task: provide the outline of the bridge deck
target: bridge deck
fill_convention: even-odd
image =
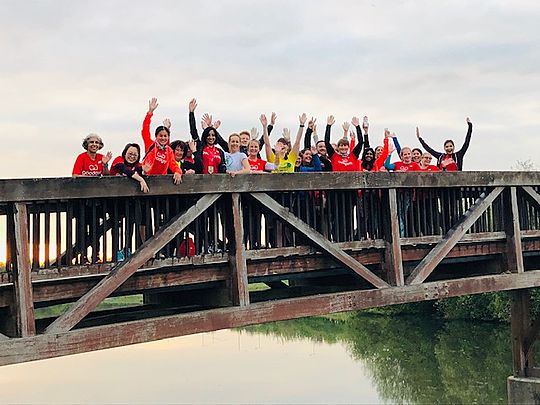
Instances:
[[[177,188],[167,177],[149,179],[152,194],[143,196],[127,178],[81,179],[2,180],[0,186],[0,219],[5,222],[6,269],[0,273],[0,365],[32,360],[262,322],[487,292],[529,288],[540,286],[540,176],[534,173],[498,173],[412,174],[341,174],[246,176],[192,176]],[[103,309],[97,306],[108,296],[143,295],[141,305]],[[54,313],[54,305],[72,302],[64,314]]]

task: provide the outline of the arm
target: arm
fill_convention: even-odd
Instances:
[[[141,133],[143,140],[144,146],[144,150],[147,152],[150,147],[153,143],[153,140],[151,139],[150,130],[151,119],[155,110],[158,105],[157,100],[154,96],[149,102],[149,108],[147,113],[144,119]]]
[[[427,144],[420,135],[418,127],[416,127],[416,134],[419,141],[423,148],[431,154],[437,159],[441,156],[443,155],[443,153],[436,151]]]
[[[385,164],[385,162],[389,156],[389,138],[388,136],[384,138],[383,143],[383,149],[381,154],[374,164],[374,170],[377,171]]]
[[[461,160],[469,147],[472,134],[472,124],[469,118],[467,117],[466,121],[467,121],[468,128],[464,144],[458,152],[456,152],[456,156],[457,154]]]
[[[197,104],[196,99],[192,99],[189,104],[189,122],[190,132],[192,139],[198,141],[199,139],[196,123],[196,121],[194,112],[197,106]]]
[[[328,157],[330,158],[334,155],[335,151],[332,145],[331,144],[331,128],[335,120],[333,116],[329,116],[327,119],[327,124],[325,132],[325,144],[327,151]]]
[[[270,160],[270,158],[273,154],[272,149],[270,145],[269,134],[268,130],[267,119],[266,117],[263,113],[260,117],[260,121],[262,125],[263,129],[263,138],[262,136],[264,147],[265,145],[265,151],[267,159],[268,160]]]
[[[303,114],[299,116],[299,121],[300,123],[296,138],[291,151],[297,156],[299,152],[299,149],[301,140],[303,133],[304,128],[307,117],[305,113],[303,113]]]
[[[110,173],[110,171],[108,165],[112,157],[112,152],[108,151],[107,154],[102,157],[103,169],[102,175],[109,175]]]
[[[214,131],[216,135],[216,142],[224,151],[229,152],[228,142],[224,140],[217,130],[215,128]]]
[[[148,193],[149,191],[149,189],[146,182],[143,177],[140,176],[137,172],[133,172],[131,178],[139,182],[140,184],[140,188],[143,193]]]
[[[311,118],[308,122],[308,128],[307,128],[304,140],[304,148],[307,149],[311,149],[311,138],[316,120],[315,118],[311,117]]]
[[[390,164],[391,159],[391,155],[388,155],[388,156],[384,164],[384,167],[388,170],[395,170],[395,164],[391,163]]]
[[[394,135],[396,134],[393,134],[392,139],[398,155],[400,155],[401,151],[401,147],[398,140],[397,136]]]

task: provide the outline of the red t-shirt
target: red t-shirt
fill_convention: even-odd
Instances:
[[[77,158],[74,165],[72,173],[73,175],[86,176],[101,176],[103,172],[103,164],[102,160],[103,156],[102,154],[96,153],[95,161],[91,159],[87,152],[82,152]]]
[[[404,163],[400,161],[394,163],[395,171],[396,172],[417,171],[421,171],[420,166],[415,162],[411,162],[407,164]]]
[[[119,175],[125,175],[123,172],[118,169],[117,165],[120,164],[125,164],[124,160],[122,156],[117,156],[113,161],[110,169],[110,173],[108,173],[112,176]],[[134,166],[128,166],[126,165],[127,168],[134,172],[135,172],[137,168],[141,166],[140,162],[139,162]]]
[[[441,170],[450,171],[458,171],[458,169],[457,165],[454,160],[453,161],[452,155],[444,155],[441,160],[440,168]],[[449,161],[450,163],[445,167],[441,164],[445,161]]]
[[[420,171],[429,172],[437,172],[441,170],[436,166],[432,165],[428,165],[425,169],[422,169],[420,166]]]
[[[266,165],[266,161],[260,158],[254,161],[248,158],[248,162],[250,166],[251,171],[256,172],[260,172],[264,171]]]
[[[331,161],[332,163],[332,169],[334,172],[357,171],[359,162],[357,158],[352,153],[345,157],[341,156],[337,152],[332,155]]]
[[[213,168],[212,174],[218,174],[219,166],[221,162],[221,157],[218,148],[214,146],[208,146],[208,145],[203,148],[202,156],[203,168],[203,174],[210,174],[209,167]]]

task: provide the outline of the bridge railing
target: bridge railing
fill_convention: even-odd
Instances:
[[[9,274],[15,266],[15,238],[13,214],[17,203],[26,205],[31,267],[35,271],[96,263],[114,263],[125,260],[173,218],[193,205],[205,194],[222,194],[220,198],[203,211],[196,219],[155,255],[155,259],[227,253],[231,245],[233,227],[230,194],[238,192],[241,196],[245,250],[268,249],[306,245],[310,236],[297,230],[254,197],[254,193],[266,193],[281,206],[331,242],[343,242],[387,240],[391,237],[391,222],[396,220],[400,238],[416,238],[445,235],[475,203],[480,198],[488,194],[497,186],[530,186],[537,192],[540,177],[535,173],[487,172],[464,172],[460,173],[378,173],[374,174],[348,173],[273,175],[219,176],[185,176],[183,184],[175,187],[168,176],[149,178],[151,193],[147,195],[141,193],[133,182],[127,178],[10,180],[0,180],[0,216],[6,228],[4,241],[6,270]],[[472,233],[491,233],[504,231],[505,205],[502,198],[498,197],[490,203],[467,232]],[[540,212],[528,193],[520,189],[517,193],[521,230],[532,231],[540,230]],[[390,204],[390,190],[396,193],[394,205]]]

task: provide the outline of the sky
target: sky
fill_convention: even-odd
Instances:
[[[152,122],[152,129],[165,118],[172,119],[172,139],[188,139],[187,104],[192,97],[198,98],[197,119],[206,111],[222,121],[220,132],[224,135],[259,126],[259,114],[278,113],[274,141],[285,127],[295,130],[300,112],[316,117],[322,133],[328,114],[337,117],[332,133],[335,141],[342,135],[341,123],[357,116],[369,115],[371,144],[381,144],[384,127],[396,133],[402,145],[419,146],[414,133],[417,125],[428,144],[440,150],[445,139],[454,139],[459,148],[466,134],[466,116],[474,123],[472,142],[464,161],[464,170],[509,170],[517,160],[529,160],[540,167],[538,135],[540,131],[540,29],[540,3],[533,1],[406,1],[232,1],[34,1],[0,0],[0,91],[0,149],[3,163],[0,178],[69,177],[83,137],[92,131],[102,136],[105,147],[117,156],[127,142],[142,142],[140,131],[150,97],[158,97],[159,105]]]

